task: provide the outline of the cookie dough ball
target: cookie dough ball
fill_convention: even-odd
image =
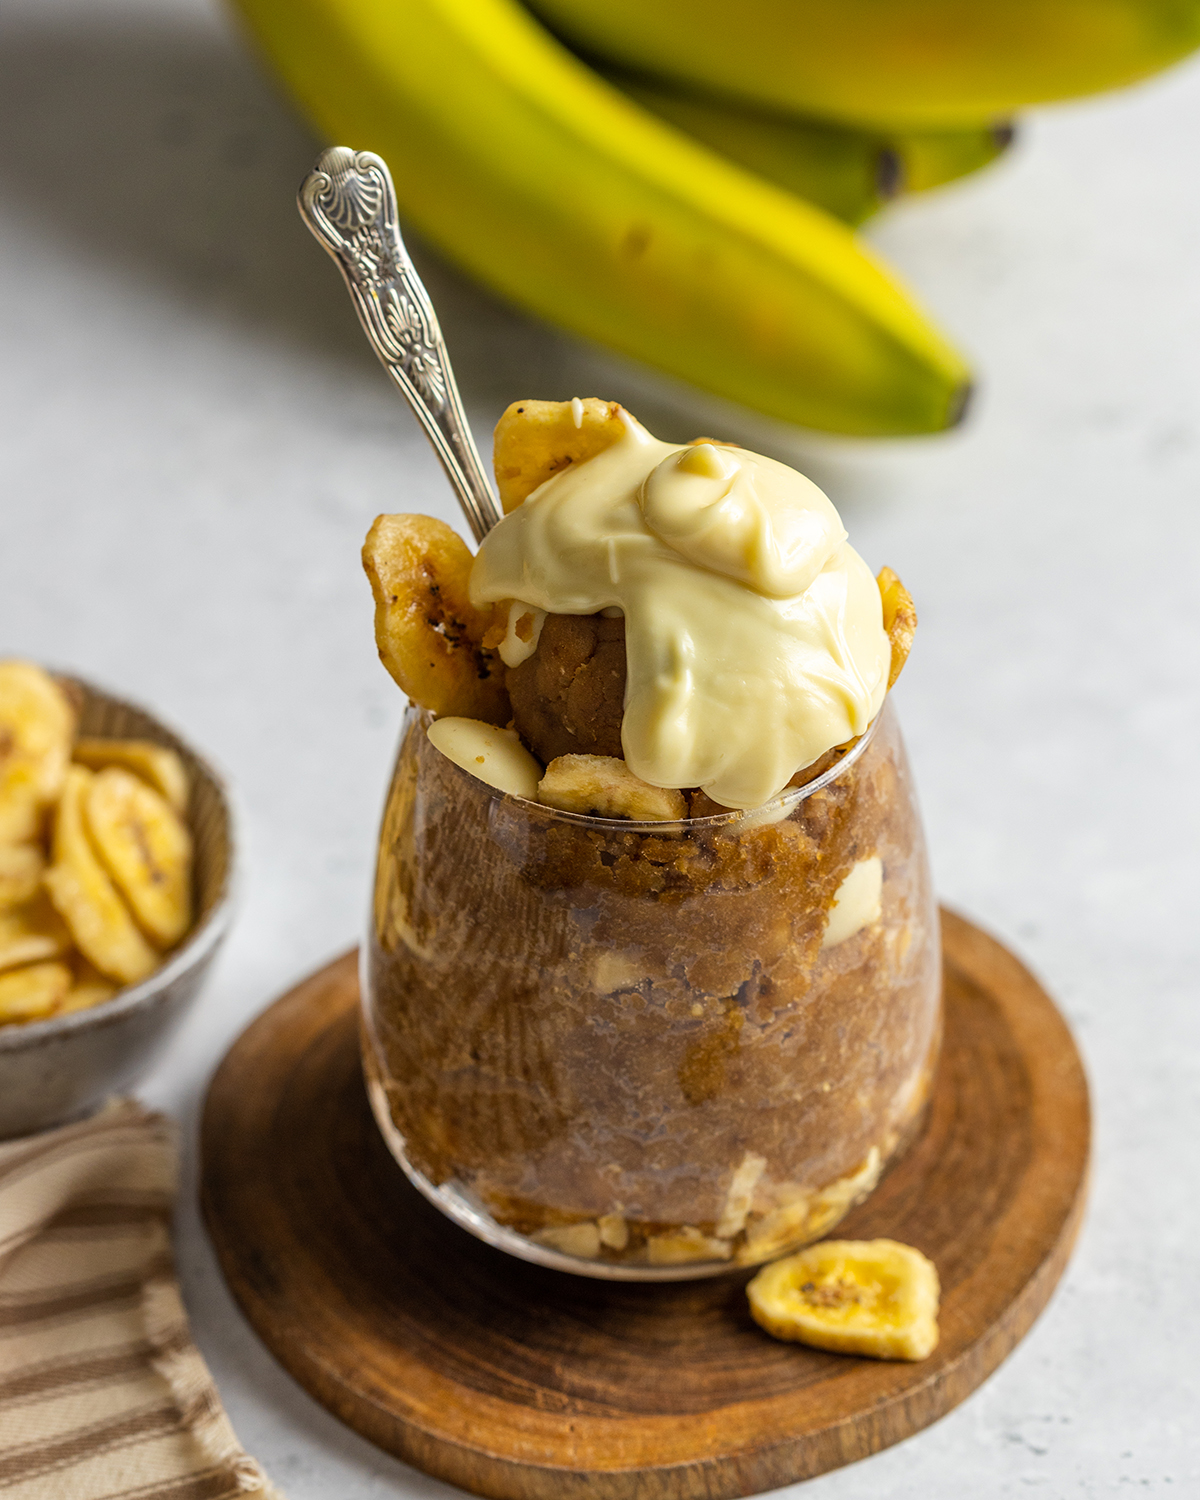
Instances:
[[[506,680],[516,727],[523,741],[544,764],[562,755],[583,754],[622,757],[621,734],[626,673],[624,617],[551,615],[546,618],[535,653],[518,667],[507,670]]]

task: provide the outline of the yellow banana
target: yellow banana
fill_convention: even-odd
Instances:
[[[890,434],[938,430],[958,420],[969,377],[963,361],[886,270],[833,218],[735,166],[627,100],[561,47],[513,0],[238,0],[239,8],[290,88],[325,135],[388,159],[402,211],[462,266],[511,299],[574,330],[781,419],[848,433]]]
[[[741,104],[681,90],[635,75],[613,74],[612,81],[637,102],[706,145],[849,224],[858,225],[899,194],[927,190],[979,169],[1002,153],[1014,139],[1011,127],[984,125],[953,131],[907,133],[858,129]]]
[[[534,9],[573,46],[617,65],[790,112],[888,128],[943,129],[1003,119],[1027,105],[1083,95],[1136,81],[1172,63],[1200,45],[1200,4],[1195,0],[1010,0],[1000,5],[974,0],[744,0],[736,5],[720,0],[529,0]]]

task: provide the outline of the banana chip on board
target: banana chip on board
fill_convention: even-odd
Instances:
[[[502,662],[494,646],[503,638],[508,610],[493,604],[477,610],[470,602],[468,587],[472,557],[464,541],[443,521],[420,515],[381,515],[372,526],[363,547],[363,564],[374,594],[376,642],[381,660],[401,689],[418,704],[442,716],[472,718],[503,726],[511,716]]]
[[[94,774],[80,766],[70,766],[56,813],[52,847],[52,863],[43,880],[53,903],[68,926],[80,951],[103,974],[122,983],[133,983],[147,976],[159,964],[159,956],[142,935],[91,845],[85,823],[85,805]]]
[[[137,776],[118,767],[109,767],[93,775],[85,799],[85,824],[94,849],[130,907],[138,924],[159,948],[170,948],[184,935],[192,921],[192,839],[189,831],[167,800]]]
[[[45,861],[41,848],[33,843],[0,844],[0,914],[31,900],[39,890]]]
[[[56,958],[68,952],[71,946],[71,937],[65,925],[44,893],[40,891],[24,905],[0,913],[0,971]]]
[[[69,968],[61,962],[42,962],[0,973],[0,1025],[15,1022],[28,1022],[43,1019],[57,1012],[71,985],[72,976]]]
[[[779,1338],[829,1350],[884,1359],[920,1361],[932,1353],[938,1341],[939,1278],[934,1264],[914,1248],[884,1238],[870,1241],[825,1241],[763,1268],[746,1287],[753,1317],[766,1331]]]
[[[67,768],[75,725],[75,712],[65,692],[44,669],[22,660],[0,661],[0,844],[26,842],[39,836],[45,810],[59,794]]]
[[[72,759],[94,771],[114,766],[133,772],[163,796],[181,816],[186,812],[189,795],[189,778],[182,759],[176,751],[148,740],[81,737],[75,742]]]
[[[503,511],[510,513],[544,482],[571,465],[586,461],[624,437],[628,430],[619,404],[592,398],[577,400],[562,402],[527,400],[512,403],[501,416],[494,433],[494,470]]]
[[[891,656],[888,680],[888,689],[894,685],[909,655],[917,626],[917,616],[913,600],[893,570],[885,567],[879,573],[877,579],[883,607],[883,625],[891,644]]]

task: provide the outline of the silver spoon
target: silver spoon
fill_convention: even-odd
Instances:
[[[324,150],[301,185],[297,203],[306,225],[339,266],[366,335],[383,365],[409,403],[435,449],[478,543],[502,515],[472,438],[433,305],[411,261],[399,231],[394,187],[386,163],[377,155],[339,146]]]

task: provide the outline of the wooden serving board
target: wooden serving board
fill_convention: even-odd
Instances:
[[[437,1477],[501,1500],[713,1500],[775,1488],[855,1460],[911,1435],[948,1411],[983,1381],[1030,1328],[1064,1269],[1082,1212],[1089,1148],[1089,1106],[1083,1068],[1067,1027],[1047,994],[1011,954],[964,919],[944,916],[946,1027],[943,1059],[925,1132],[869,1199],[836,1230],[839,1237],[891,1237],[919,1247],[937,1263],[943,1287],[940,1347],[921,1364],[889,1364],[834,1355],[772,1340],[750,1320],[743,1289],[750,1272],[676,1284],[605,1282],[534,1267],[486,1246],[444,1218],[412,1187],[388,1154],[369,1111],[359,1066],[355,956],[348,953],[276,1002],[234,1043],[210,1086],[203,1121],[202,1205],[225,1275],[252,1324],[283,1365],[328,1409],[375,1443]]]

